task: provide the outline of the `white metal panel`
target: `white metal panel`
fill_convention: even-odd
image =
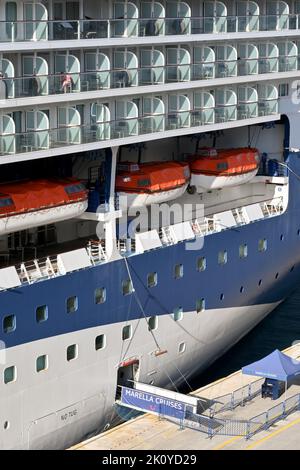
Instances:
[[[237,225],[236,221],[232,213],[232,211],[224,211],[224,212],[216,214],[216,220],[220,230],[221,230],[232,227]]]
[[[3,290],[16,287],[21,285],[21,282],[15,267],[11,266],[6,268],[0,269],[0,290]]]
[[[248,216],[249,220],[249,221],[253,221],[258,220],[264,218],[264,215],[261,208],[259,204],[254,204],[246,207],[246,212]]]
[[[200,398],[189,395],[185,395],[177,392],[150,385],[144,383],[136,382],[134,384],[135,389],[137,390],[146,392],[161,396],[185,403],[196,407]]]
[[[152,230],[147,232],[141,233],[135,235],[136,245],[136,250],[138,253],[142,253],[145,251],[161,247],[162,245],[158,232],[156,230]]]
[[[196,237],[191,227],[190,222],[186,221],[188,222],[178,223],[180,224],[175,224],[171,227],[174,234],[177,240],[177,241],[181,241],[188,240]]]
[[[59,272],[64,275],[64,274],[80,269],[91,266],[92,264],[91,260],[85,248],[75,250],[57,255],[57,263]]]

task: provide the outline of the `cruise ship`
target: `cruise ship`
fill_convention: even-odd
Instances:
[[[167,388],[178,388],[211,365],[287,297],[300,281],[300,81],[300,1],[170,0],[78,0],[0,1],[0,230],[0,449],[63,449],[117,424],[119,418],[115,405],[117,388],[134,380]],[[154,224],[150,217],[154,206],[165,209]],[[135,224],[140,214],[144,214],[143,223]]]

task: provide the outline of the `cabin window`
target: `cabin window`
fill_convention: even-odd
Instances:
[[[240,244],[239,251],[239,257],[242,259],[246,258],[248,255],[248,246],[246,244],[242,244],[241,246]]]
[[[155,273],[152,273],[148,274],[147,281],[148,287],[151,288],[157,286],[157,273],[153,272]]]
[[[287,83],[282,83],[284,84],[279,84],[279,89],[278,91],[279,97],[284,97],[289,95],[289,84]]]
[[[128,280],[124,280],[122,283],[122,291],[123,295],[128,295],[132,294],[133,290],[133,287],[132,282],[129,278]]]
[[[199,313],[203,312],[205,309],[205,299],[203,298],[196,300],[196,312]]]
[[[73,313],[77,311],[78,307],[78,297],[76,296],[72,296],[67,299],[67,313]]]
[[[103,334],[99,335],[98,335],[95,340],[95,349],[96,351],[104,349],[106,345],[106,336]]]
[[[218,163],[217,166],[217,170],[227,170],[228,168],[228,163],[226,162],[220,162],[222,163]]]
[[[174,321],[181,321],[183,318],[183,311],[182,307],[177,307],[179,308],[175,308],[173,312],[173,317]]]
[[[106,288],[96,288],[95,291],[95,304],[100,304],[105,303],[106,299]]]
[[[7,384],[16,380],[16,367],[14,366],[9,366],[11,367],[7,367],[4,371],[4,383]]]
[[[265,252],[267,249],[267,240],[265,239],[260,239],[258,243],[258,250],[261,252]]]
[[[201,272],[205,270],[206,270],[206,264],[207,266],[206,259],[205,257],[201,257],[197,259],[197,271]]]
[[[174,275],[175,279],[179,279],[183,277],[183,266],[182,264],[178,264],[176,265],[175,266],[174,271]]]
[[[39,356],[36,361],[36,370],[38,373],[44,370],[48,369],[48,355],[41,355],[43,356]]]
[[[186,344],[183,342],[181,342],[178,347],[178,352],[181,354],[185,352],[186,348]]]
[[[122,332],[122,339],[123,341],[128,340],[131,338],[132,334],[132,329],[131,325],[127,325],[123,327]]]
[[[218,255],[218,263],[221,265],[223,265],[227,263],[228,259],[227,251],[225,249],[224,251],[220,251]]]
[[[69,362],[76,359],[78,356],[78,346],[77,344],[73,344],[67,347],[67,361]]]
[[[4,317],[3,320],[3,332],[9,334],[7,333],[12,333],[16,328],[16,315],[12,314],[14,315],[9,315]]]
[[[36,309],[36,319],[37,323],[41,323],[47,321],[48,317],[48,307],[45,305],[41,306],[38,306]]]
[[[148,327],[149,331],[156,330],[158,327],[158,318],[157,316],[153,316],[148,319]]]

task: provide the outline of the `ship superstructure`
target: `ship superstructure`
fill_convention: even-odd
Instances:
[[[176,387],[217,359],[280,303],[299,281],[300,267],[298,198],[300,193],[299,124],[300,28],[300,1],[166,1],[52,0],[33,3],[19,0],[0,3],[0,290],[0,337],[2,342],[0,372],[0,448],[64,448],[95,432],[108,428],[117,422],[114,407],[117,385],[135,379],[161,386]],[[147,222],[133,237],[127,231],[133,216],[124,222],[127,210],[119,196],[128,191],[131,206],[149,206],[153,202],[193,208],[181,218],[162,217],[154,227]],[[204,154],[210,159],[203,176],[190,179],[189,162]],[[38,185],[45,184],[47,194],[39,198]],[[252,154],[246,170],[244,155]],[[218,152],[228,160],[213,160]],[[230,149],[235,149],[236,158],[230,160]],[[21,193],[16,211],[16,194]],[[202,206],[202,214],[193,209]],[[207,174],[214,175],[207,183]]]

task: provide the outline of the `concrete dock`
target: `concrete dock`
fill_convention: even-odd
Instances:
[[[268,429],[257,433],[250,439],[246,441],[245,437],[216,435],[211,440],[207,435],[195,430],[186,428],[182,429],[176,424],[153,415],[145,414],[79,444],[69,450],[227,450],[253,450],[257,449],[264,450],[300,450],[300,411],[296,411],[283,420],[277,422]],[[257,380],[257,377],[243,376],[240,370],[233,374],[197,390],[192,394],[210,400],[232,392],[245,385]],[[284,400],[285,396],[281,396],[278,400],[264,399],[258,397],[249,402],[244,407],[239,406],[235,409],[225,412],[221,418],[236,419],[247,419],[255,416],[265,411]],[[284,351],[288,355],[296,359],[300,360],[300,343]],[[286,398],[300,393],[300,385],[292,385],[286,393]]]

